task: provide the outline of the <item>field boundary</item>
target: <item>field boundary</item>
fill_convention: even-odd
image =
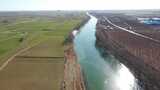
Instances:
[[[40,41],[37,45],[37,42],[36,44],[25,48],[19,51],[6,60],[0,67],[0,71],[2,71],[9,63],[10,62],[18,55],[22,53],[23,52],[27,51],[28,50],[41,43]]]
[[[47,57],[35,56],[16,56],[16,58],[65,58],[63,57]]]

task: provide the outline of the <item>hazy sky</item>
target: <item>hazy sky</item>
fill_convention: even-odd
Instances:
[[[5,10],[93,10],[98,9],[102,10],[117,9],[160,9],[160,0],[0,0],[0,11]]]

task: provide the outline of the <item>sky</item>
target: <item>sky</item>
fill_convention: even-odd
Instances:
[[[65,10],[118,10],[116,9],[120,10],[141,9],[160,9],[160,0],[0,0],[0,11],[15,11],[32,10]]]

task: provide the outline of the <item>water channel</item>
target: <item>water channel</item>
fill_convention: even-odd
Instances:
[[[96,40],[95,34],[96,28],[97,18],[94,18],[96,17],[90,15],[91,18],[90,19],[84,26],[80,28],[80,31],[76,36],[74,40],[74,48],[78,58],[78,60],[84,73],[84,77],[86,82],[87,90],[140,90],[137,84],[137,80],[136,79],[126,66],[121,63],[112,55],[106,55],[104,58],[101,54],[100,50],[96,48],[96,44],[95,46]]]

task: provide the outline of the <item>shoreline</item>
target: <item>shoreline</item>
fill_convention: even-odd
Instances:
[[[81,32],[80,31],[79,29],[84,25],[87,23],[90,18],[88,15],[83,21],[79,24],[71,31],[66,39],[63,44],[64,44],[65,48],[64,53],[65,58],[64,73],[64,78],[62,83],[61,90],[86,90],[86,86],[84,78],[84,75],[81,68],[80,64],[78,63],[76,54],[74,50],[74,48],[73,41],[77,33]],[[76,33],[74,35],[73,31],[74,33],[76,29]]]

